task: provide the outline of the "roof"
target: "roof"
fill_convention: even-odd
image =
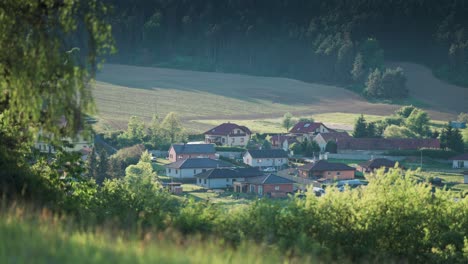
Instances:
[[[320,128],[320,126],[324,126],[326,128],[331,132],[333,132],[335,131],[327,127],[322,123],[318,122],[299,122],[288,132],[293,133],[300,134],[311,133],[315,133],[318,128]]]
[[[224,123],[207,131],[203,134],[216,135],[223,135],[225,136],[231,134],[232,131],[237,128],[242,130],[245,134],[252,134],[250,130],[245,126],[240,126],[234,123]]]
[[[231,168],[236,167],[232,164],[221,160],[217,160],[208,158],[188,158],[190,159],[185,159],[181,160],[165,165],[166,168],[182,169],[201,168]]]
[[[294,143],[298,143],[296,136],[290,135],[272,135],[270,139],[271,142],[279,142],[279,144],[283,144],[284,141],[288,140],[289,145],[290,144]]]
[[[458,155],[454,157],[450,158],[450,160],[468,160],[468,153],[466,153],[464,154]]]
[[[297,168],[300,170],[313,171],[342,171],[355,170],[355,168],[354,168],[342,163],[335,163],[329,162],[325,160],[318,160],[318,161],[311,163],[306,164]]]
[[[417,139],[395,138],[354,138],[350,137],[352,138],[342,139],[337,141],[337,145],[339,150],[343,150],[347,149],[354,150],[411,150],[423,148],[440,148],[440,143],[438,139]]]
[[[318,134],[326,141],[324,142],[329,142],[330,140],[337,141],[344,139],[347,139],[352,137],[346,132],[331,132],[329,133],[322,133]]]
[[[245,183],[246,182],[256,184],[291,184],[295,182],[293,181],[283,177],[272,174],[270,174],[268,175],[257,177],[246,179]]]
[[[358,165],[364,168],[377,169],[383,167],[392,168],[395,166],[396,162],[388,159],[382,158],[375,158],[377,159],[372,159],[363,163],[362,163]]]
[[[253,157],[251,158],[288,158],[288,154],[282,149],[263,149],[259,150],[249,150],[245,153],[251,153],[249,154]]]
[[[263,175],[263,173],[257,168],[236,168],[232,169],[226,168],[217,168],[215,169],[211,169],[201,173],[195,175],[194,177],[199,178],[209,179],[222,178],[243,178],[258,177]]]
[[[212,154],[216,153],[214,144],[172,144],[172,146],[177,154],[204,154],[208,153]]]

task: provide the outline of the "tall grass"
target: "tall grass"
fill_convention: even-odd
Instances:
[[[63,217],[51,214],[49,211],[35,212],[24,207],[16,207],[1,210],[0,225],[0,263],[158,263],[307,263],[313,259],[307,257],[297,258],[290,258],[283,256],[273,248],[255,244],[251,242],[245,242],[234,248],[220,240],[215,239],[203,240],[199,236],[183,237],[170,230],[159,233],[138,233],[134,234],[109,228],[86,228],[80,227]]]

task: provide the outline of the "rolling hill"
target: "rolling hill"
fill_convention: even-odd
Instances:
[[[285,78],[262,77],[233,74],[191,71],[171,69],[142,67],[112,64],[106,64],[98,75],[96,84],[93,91],[98,111],[99,124],[97,129],[109,129],[124,128],[130,116],[134,115],[143,117],[148,121],[154,113],[163,116],[172,111],[177,112],[190,130],[195,131],[201,131],[210,126],[211,120],[250,120],[269,119],[278,120],[286,111],[298,116],[309,116],[319,115],[320,121],[329,122],[336,126],[344,125],[347,129],[357,114],[363,113],[375,116],[387,116],[400,106],[392,104],[368,102],[360,96],[346,89],[329,85],[309,83]],[[433,104],[431,100],[427,100],[429,107],[425,107],[434,119],[445,120],[453,116],[457,108],[453,108],[449,102]],[[420,93],[411,76],[409,82],[412,94],[419,100]],[[336,116],[346,114],[349,120],[337,119]],[[428,98],[421,95],[422,100]],[[452,97],[458,97],[453,92]]]

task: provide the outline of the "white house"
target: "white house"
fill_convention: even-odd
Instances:
[[[211,169],[218,168],[234,168],[234,165],[224,161],[207,158],[188,158],[190,159],[185,159],[165,165],[166,171],[166,176],[177,178],[193,178],[196,174],[204,172]]]
[[[319,146],[321,150],[321,151],[325,151],[327,143],[330,141],[338,142],[340,140],[346,139],[352,137],[346,132],[331,132],[327,133],[320,133],[313,138],[313,142],[314,140]]]
[[[305,138],[309,141],[311,141],[317,134],[321,133],[325,133],[336,132],[336,131],[327,127],[322,123],[318,122],[299,122],[288,132],[291,134],[296,135],[298,140],[302,142]]]
[[[224,123],[220,125],[205,132],[205,143],[213,143],[218,145],[233,146],[241,146],[243,147],[247,145],[250,139],[252,133],[247,127],[238,125],[233,123]]]
[[[288,164],[288,154],[282,149],[270,149],[268,150],[264,149],[262,150],[249,150],[245,152],[243,158],[243,162],[248,165],[262,169],[269,167],[273,167],[277,169],[281,169],[284,165]]]
[[[263,173],[256,168],[236,168],[234,169],[212,169],[195,175],[197,185],[202,186],[206,188],[223,188],[232,187],[234,182],[240,181],[244,181],[248,178],[263,176]]]
[[[468,168],[468,153],[466,153],[454,157],[449,160],[452,160],[453,166],[453,168]]]

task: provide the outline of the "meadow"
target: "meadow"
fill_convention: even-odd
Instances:
[[[96,126],[97,131],[124,129],[130,116],[136,115],[149,122],[154,113],[162,117],[172,111],[178,114],[189,131],[195,133],[203,132],[213,124],[223,121],[237,122],[249,125],[257,132],[281,132],[280,119],[287,111],[298,117],[313,117],[318,121],[324,122],[338,129],[349,130],[355,119],[360,113],[365,113],[371,122],[392,113],[401,105],[384,102],[370,102],[359,95],[346,89],[330,85],[310,83],[284,78],[263,77],[233,74],[188,71],[171,69],[142,67],[111,64],[106,64],[98,75],[93,91],[97,109],[96,115],[98,122]],[[449,120],[455,116],[451,110],[428,104],[426,109],[434,120]]]

